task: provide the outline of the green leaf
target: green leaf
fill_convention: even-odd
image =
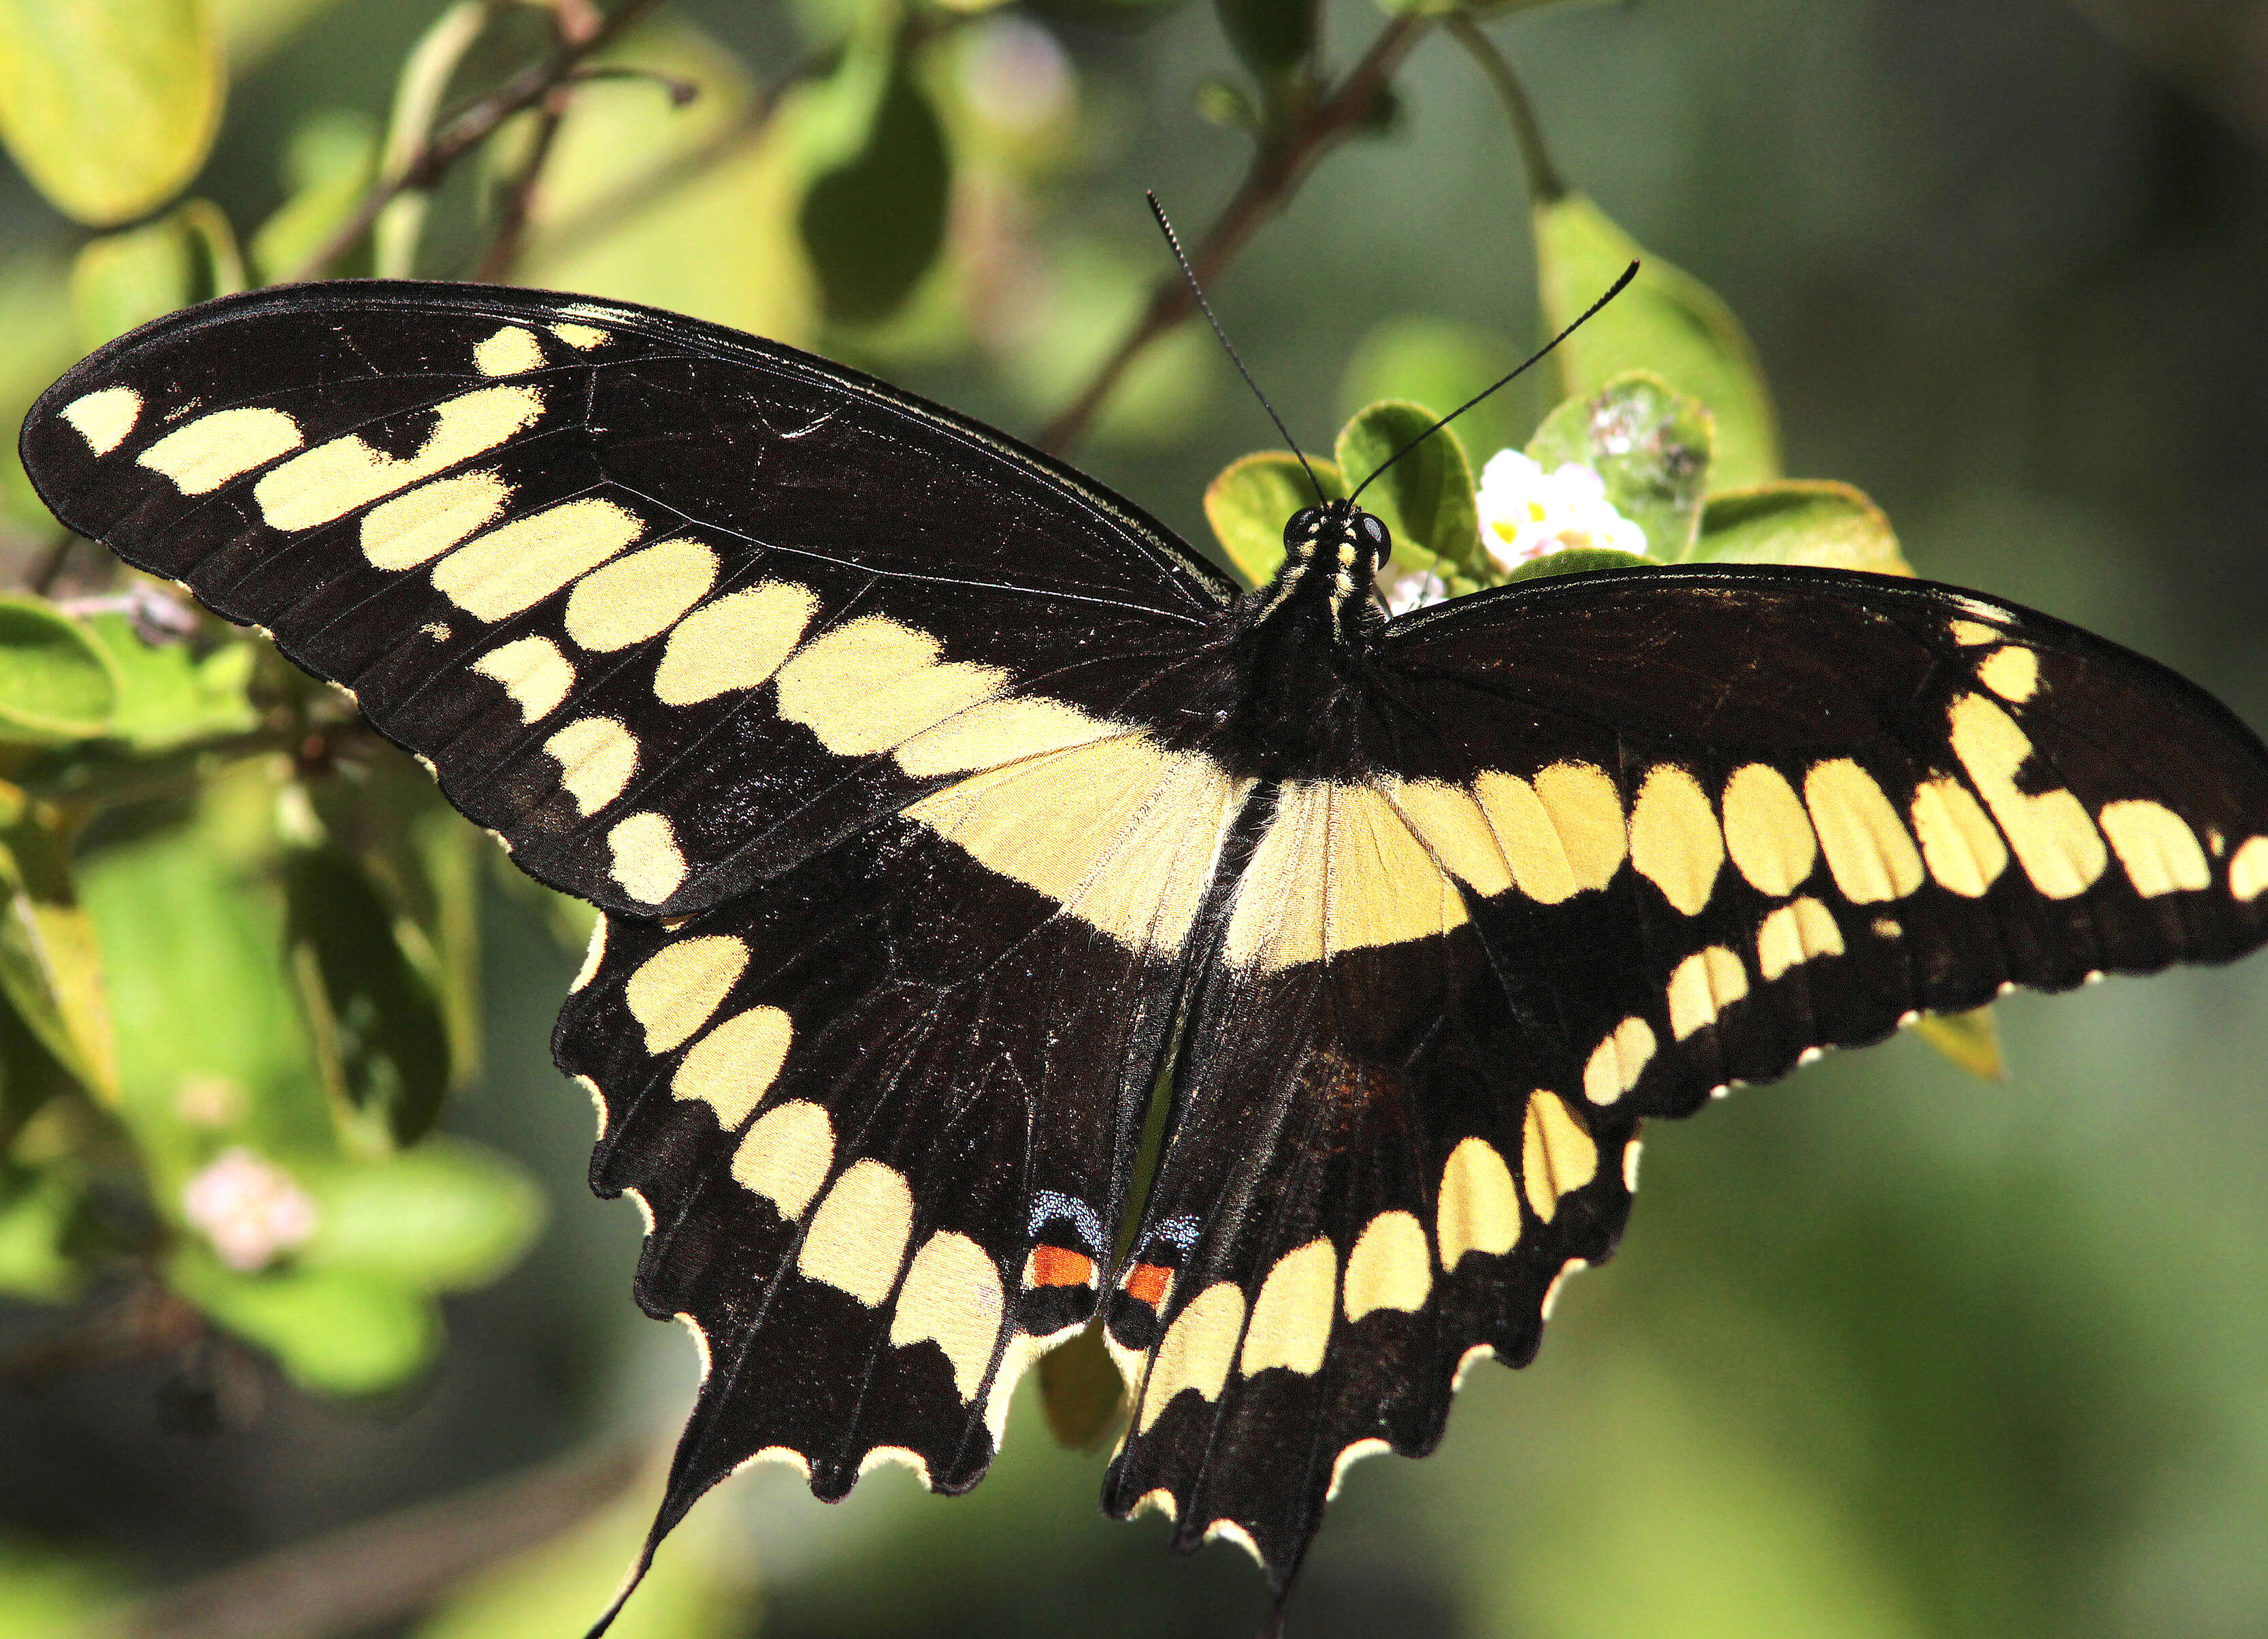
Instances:
[[[1314,0],[1216,0],[1216,10],[1224,32],[1240,59],[1263,83],[1292,74],[1306,61],[1314,47],[1317,7]]]
[[[817,276],[826,317],[839,323],[872,324],[887,317],[904,302],[943,247],[951,174],[950,161],[939,117],[908,63],[902,59],[893,67],[859,150],[843,164],[815,180],[806,194],[798,218],[803,241]]]
[[[79,1190],[55,1167],[37,1171],[10,1167],[0,1170],[0,1295],[52,1302],[68,1297],[79,1282],[79,1267],[65,1249],[65,1241],[79,1207]]]
[[[1384,468],[1383,476],[1364,491],[1363,504],[1392,531],[1396,558],[1404,564],[1483,579],[1493,573],[1480,543],[1474,474],[1454,426],[1440,429],[1386,469],[1386,463],[1432,426],[1439,417],[1420,404],[1386,400],[1361,409],[1341,428],[1335,454],[1341,471],[1358,485]]]
[[[1660,560],[1651,557],[1602,548],[1574,548],[1545,554],[1516,565],[1502,578],[1506,584],[1572,573],[1588,572],[1602,570],[1638,567],[1660,567]]]
[[[0,594],[0,742],[50,743],[100,736],[107,728],[117,704],[120,683],[107,653],[83,627],[40,598]]]
[[[1049,1429],[1059,1444],[1074,1451],[1095,1451],[1112,1431],[1125,1400],[1123,1382],[1103,1342],[1100,1326],[1090,1325],[1041,1357],[1038,1370],[1040,1399]]]
[[[1267,452],[1243,456],[1222,470],[1208,487],[1203,501],[1206,516],[1227,559],[1254,586],[1263,585],[1273,577],[1284,554],[1284,527],[1298,511],[1314,503],[1314,492],[1297,457],[1287,452]],[[1343,498],[1348,489],[1339,468],[1332,461],[1311,457],[1310,463],[1328,498]]]
[[[18,428],[32,402],[77,356],[69,305],[67,263],[43,249],[14,255],[0,264],[0,427]],[[37,534],[55,533],[59,528],[23,474],[14,436],[0,437],[0,521],[18,520]]]
[[[600,55],[601,65],[630,65],[688,80],[702,88],[695,102],[679,108],[649,82],[599,81],[578,88],[563,122],[530,213],[528,241],[516,276],[527,284],[648,303],[794,344],[814,340],[816,310],[813,277],[792,225],[802,177],[800,137],[818,93],[807,87],[789,92],[758,140],[736,137],[756,95],[747,73],[728,51],[687,22],[668,18],[637,29],[624,44]]]
[[[358,1270],[288,1267],[251,1275],[231,1270],[199,1245],[187,1244],[167,1262],[166,1284],[216,1322],[273,1355],[293,1382],[313,1392],[345,1396],[371,1395],[398,1388],[412,1379],[436,1357],[441,1340],[440,1319],[432,1298]]]
[[[284,873],[295,978],[327,1078],[379,1146],[411,1143],[426,1133],[438,1115],[451,1083],[449,1045],[441,1002],[420,969],[407,957],[396,936],[395,914],[353,857],[335,845],[291,848],[286,854]]]
[[[1495,382],[1519,358],[1510,338],[1482,327],[1425,315],[1405,314],[1379,322],[1359,343],[1340,380],[1339,402],[1342,414],[1351,417],[1366,405],[1382,399],[1402,399],[1432,407],[1437,416],[1456,409]],[[1488,453],[1521,447],[1520,428],[1535,423],[1534,410],[1523,410],[1520,395],[1528,383],[1523,380],[1488,398],[1461,417],[1454,425],[1469,451]]]
[[[26,175],[58,210],[89,225],[107,226],[143,216],[178,193],[201,168],[218,125],[226,81],[219,47],[203,0],[0,0],[0,136]]]
[[[1925,1015],[1912,1025],[1913,1033],[1955,1066],[1981,1079],[1992,1082],[2005,1081],[2007,1074],[1999,1040],[1994,1013],[1989,1005],[1964,1013]]]
[[[1710,416],[1698,401],[1676,392],[1657,375],[1632,371],[1612,380],[1595,394],[1565,402],[1547,417],[1530,441],[1526,453],[1548,472],[1571,461],[1597,470],[1615,510],[1644,529],[1652,556],[1665,562],[1680,562],[1690,555],[1701,518],[1703,498],[1712,468],[1712,432]]]
[[[253,233],[248,245],[253,264],[263,284],[276,282],[294,273],[350,219],[375,178],[379,137],[375,123],[359,110],[326,109],[311,116],[291,135],[282,167],[289,197]]]
[[[145,642],[131,618],[122,614],[92,615],[85,624],[109,659],[118,681],[118,699],[107,735],[140,752],[163,751],[202,740],[247,732],[256,727],[259,719],[247,694],[257,653],[253,642],[230,638],[202,654],[191,642]]]
[[[1719,491],[1707,499],[1692,560],[1786,563],[1911,575],[1889,520],[1871,500],[1853,486],[1832,481],[1786,480],[1744,490]]]
[[[1588,397],[1627,371],[1649,370],[1703,402],[1715,418],[1717,432],[1716,486],[1728,489],[1755,485],[1779,476],[1777,415],[1750,343],[1729,309],[1708,287],[1666,262],[1648,255],[1587,198],[1572,194],[1538,206],[1535,213],[1540,288],[1547,332],[1557,334],[1598,299],[1635,259],[1643,264],[1632,285],[1558,347],[1553,355],[1569,397]]]
[[[541,1190],[517,1163],[501,1154],[438,1134],[415,1148],[379,1162],[342,1167],[312,1176],[308,1183],[320,1214],[317,1230],[298,1256],[302,1269],[353,1271],[412,1291],[435,1293],[473,1288],[491,1282],[518,1262],[542,1228],[544,1207]]]
[[[72,310],[80,344],[90,349],[188,304],[194,299],[195,247],[183,223],[170,215],[149,225],[92,240],[82,247],[73,264],[70,284]]]
[[[96,925],[77,902],[70,866],[72,835],[48,813],[28,813],[6,831],[0,859],[0,987],[17,1016],[38,1044],[92,1094],[106,1104],[115,1104],[119,1091],[114,1035],[104,966]]]
[[[285,951],[284,909],[276,877],[276,816],[284,777],[266,759],[224,766],[206,780],[190,821],[88,850],[79,863],[80,897],[99,934],[117,1045],[121,1113],[141,1148],[160,1208],[178,1218],[182,1185],[225,1144],[239,1141],[281,1161],[328,1160],[339,1154],[338,1133]]]

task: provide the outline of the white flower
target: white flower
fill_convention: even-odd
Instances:
[[[1557,551],[1580,548],[1602,548],[1639,554],[1648,549],[1640,526],[1620,514],[1607,498],[1603,481],[1593,467],[1569,461],[1549,475],[1525,453],[1506,448],[1490,459],[1484,466],[1476,498],[1484,543],[1498,564],[1506,570]]]
[[[227,1266],[248,1274],[266,1267],[281,1255],[306,1243],[315,1231],[319,1216],[313,1201],[288,1173],[242,1147],[232,1147],[192,1178],[184,1191],[184,1214],[190,1225],[205,1234]]]
[[[1378,572],[1377,587],[1390,616],[1399,616],[1412,609],[1440,602],[1447,595],[1447,587],[1440,575],[1433,571],[1404,565],[1394,558]]]

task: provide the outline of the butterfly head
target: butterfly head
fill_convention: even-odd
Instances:
[[[1287,558],[1300,558],[1306,564],[1338,558],[1344,567],[1351,572],[1360,565],[1366,575],[1373,577],[1385,565],[1392,552],[1391,533],[1382,520],[1349,500],[1338,499],[1300,510],[1286,522],[1284,537]]]

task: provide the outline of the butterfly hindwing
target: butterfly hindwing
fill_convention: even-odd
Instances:
[[[1211,631],[1231,588],[1168,534],[1099,489],[980,428],[808,357],[670,315],[519,291],[349,284],[255,293],[166,319],[90,357],[43,396],[25,427],[26,458],[60,517],[236,620],[261,625],[303,666],[348,688],[379,729],[433,763],[445,792],[541,879],[618,911],[690,913],[957,776],[1142,721],[1161,655]]]
[[[1877,1040],[1921,1011],[1970,1008],[2012,985],[2064,989],[2092,974],[2235,956],[2268,938],[2268,753],[2217,703],[2158,666],[2047,618],[1934,587],[1853,575],[1759,568],[1575,577],[1460,601],[1391,628],[1366,702],[1366,776],[1278,786],[1240,879],[1211,910],[1212,962],[1186,1045],[1158,1179],[1105,1313],[1134,1391],[1133,1422],[1106,1488],[1114,1512],[1150,1503],[1174,1514],[1176,1547],[1226,1532],[1247,1542],[1279,1584],[1297,1565],[1344,1463],[1373,1449],[1421,1454],[1439,1440],[1457,1373],[1476,1350],[1524,1364],[1564,1272],[1609,1256],[1624,1222],[1641,1120],[1689,1113],[1731,1082],[1781,1075],[1814,1051]]]

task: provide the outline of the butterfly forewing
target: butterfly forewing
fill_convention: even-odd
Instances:
[[[446,794],[541,878],[618,911],[697,911],[956,776],[1140,723],[1160,659],[1209,632],[1230,589],[1217,573],[1130,507],[990,433],[803,356],[668,315],[504,290],[349,284],[255,294],[181,314],[93,355],[48,392],[26,425],[26,458],[62,518],[237,620],[262,625],[303,666],[350,689],[379,728],[432,762]],[[907,746],[948,717],[957,727]]]

